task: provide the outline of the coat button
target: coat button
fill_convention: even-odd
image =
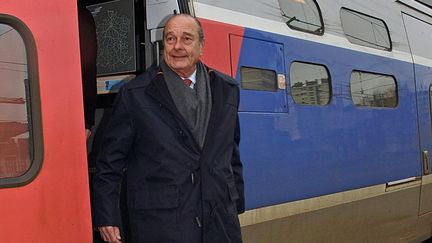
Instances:
[[[198,227],[201,228],[202,226],[201,222],[198,216],[196,216],[195,219]]]

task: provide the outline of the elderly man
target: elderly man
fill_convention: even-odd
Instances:
[[[97,162],[94,183],[94,220],[104,240],[108,242],[121,242],[120,230],[119,189],[123,169],[127,167],[127,201],[131,242],[168,243],[172,242],[187,243],[212,242],[219,243],[242,242],[238,214],[244,212],[244,196],[242,172],[242,165],[239,155],[239,142],[240,138],[238,117],[239,91],[235,81],[229,77],[206,66],[199,60],[204,42],[204,35],[199,21],[187,14],[173,15],[167,22],[163,37],[164,46],[163,59],[159,68],[141,75],[123,86],[116,100],[112,119],[105,135],[102,151]]]

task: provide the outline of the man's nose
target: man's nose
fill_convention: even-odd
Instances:
[[[178,38],[175,43],[174,46],[175,49],[182,49],[182,45],[181,40],[182,39]]]

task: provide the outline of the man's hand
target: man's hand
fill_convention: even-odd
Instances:
[[[114,243],[121,243],[121,239],[119,227],[115,226],[103,226],[98,228],[100,232],[102,238],[105,242]]]

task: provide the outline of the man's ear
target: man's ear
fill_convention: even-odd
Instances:
[[[204,54],[203,53],[202,51],[204,47],[205,42],[204,39],[201,43],[200,41],[200,55]]]

